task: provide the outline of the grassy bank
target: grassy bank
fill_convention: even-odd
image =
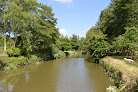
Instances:
[[[42,58],[40,58],[35,55],[31,55],[30,57],[18,56],[20,57],[8,57],[0,58],[0,70],[10,70],[14,68],[18,68],[17,67],[26,65],[32,63],[34,63],[42,61]]]
[[[62,51],[55,47],[56,48],[52,47],[50,48],[46,48],[48,49],[43,50],[43,53],[41,53],[38,51],[37,50],[33,52],[30,52],[25,49],[15,48],[8,49],[7,52],[6,56],[3,56],[3,54],[0,54],[0,70],[10,70],[19,66],[28,65],[26,64],[34,63],[38,63],[42,61],[45,61],[59,58],[64,57],[67,55]],[[3,51],[2,53],[4,53]]]
[[[101,58],[100,65],[102,65],[107,74],[113,79],[115,86],[117,86],[117,88],[118,88],[120,92],[137,92],[138,90],[138,67],[136,66],[134,65],[136,64],[130,64],[123,60],[116,59],[111,57],[104,57],[102,60]]]
[[[0,58],[0,70],[10,70],[14,68],[16,68],[20,66],[22,66],[33,63],[39,63],[43,61],[52,60],[50,59],[55,59],[63,57],[65,57],[65,53],[61,51],[59,53],[55,54],[54,55],[54,56],[39,57],[36,55],[32,55],[25,57],[26,56],[12,57],[4,57]]]

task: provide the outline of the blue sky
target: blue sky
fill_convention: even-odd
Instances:
[[[57,18],[58,19],[56,28],[59,28],[60,33],[66,35],[71,36],[73,34],[79,35],[85,37],[86,32],[93,26],[95,26],[96,22],[98,21],[101,10],[107,8],[110,3],[110,0],[36,0],[40,3],[47,4],[47,5],[52,7],[53,11],[54,14],[55,12],[55,18]]]

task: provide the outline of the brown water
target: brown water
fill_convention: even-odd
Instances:
[[[112,84],[109,80],[109,79],[103,71],[103,69],[97,64],[90,63],[88,62],[83,58],[74,58],[68,57],[68,58],[53,60],[48,61],[41,64],[32,64],[9,71],[5,72],[0,71],[0,92],[105,92],[106,88],[110,86],[108,85],[112,85]]]

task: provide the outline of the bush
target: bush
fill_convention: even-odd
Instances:
[[[65,57],[67,55],[62,51],[57,48],[58,47],[53,47],[52,50],[54,59],[55,58]]]
[[[13,49],[14,55],[15,56],[20,56],[21,55],[20,52],[21,52],[19,48],[15,48]]]
[[[103,57],[107,55],[109,50],[110,50],[110,44],[106,41],[103,39],[98,39],[94,41],[93,42],[90,48],[91,48],[92,52],[93,50],[92,56],[93,58],[98,59]]]
[[[0,51],[3,51],[4,49],[3,45],[1,48],[0,46]]]
[[[66,55],[63,51],[59,51],[58,54],[58,58],[63,57],[67,56]]]
[[[21,55],[26,56],[27,56],[27,49],[25,48],[21,48]]]
[[[21,52],[19,48],[12,48],[7,50],[7,55],[8,53],[9,57],[13,57],[11,56],[17,57],[21,55]]]
[[[5,65],[0,58],[0,69],[3,69]]]
[[[12,49],[8,49],[7,52],[7,53],[9,57],[13,56],[14,53]]]
[[[42,59],[35,55],[31,55],[29,58],[29,62],[28,60],[29,63],[41,61]]]
[[[40,61],[43,60],[35,55],[32,55],[28,58],[23,56],[17,57],[10,57],[0,58],[0,69],[9,70],[13,69],[14,68],[19,65],[20,66],[21,66],[31,63]]]
[[[18,59],[13,62],[15,65],[15,66],[19,65],[23,65],[28,64],[28,58],[24,57],[25,56],[21,56],[15,59]]]

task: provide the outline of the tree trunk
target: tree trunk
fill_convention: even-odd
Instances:
[[[5,19],[5,8],[4,10],[4,50],[6,53],[6,29],[5,24],[6,26]]]
[[[10,30],[9,32],[9,50],[10,48]]]
[[[6,31],[4,34],[4,50],[6,53]]]
[[[15,49],[17,39],[17,35],[15,35],[15,38],[14,47]]]

